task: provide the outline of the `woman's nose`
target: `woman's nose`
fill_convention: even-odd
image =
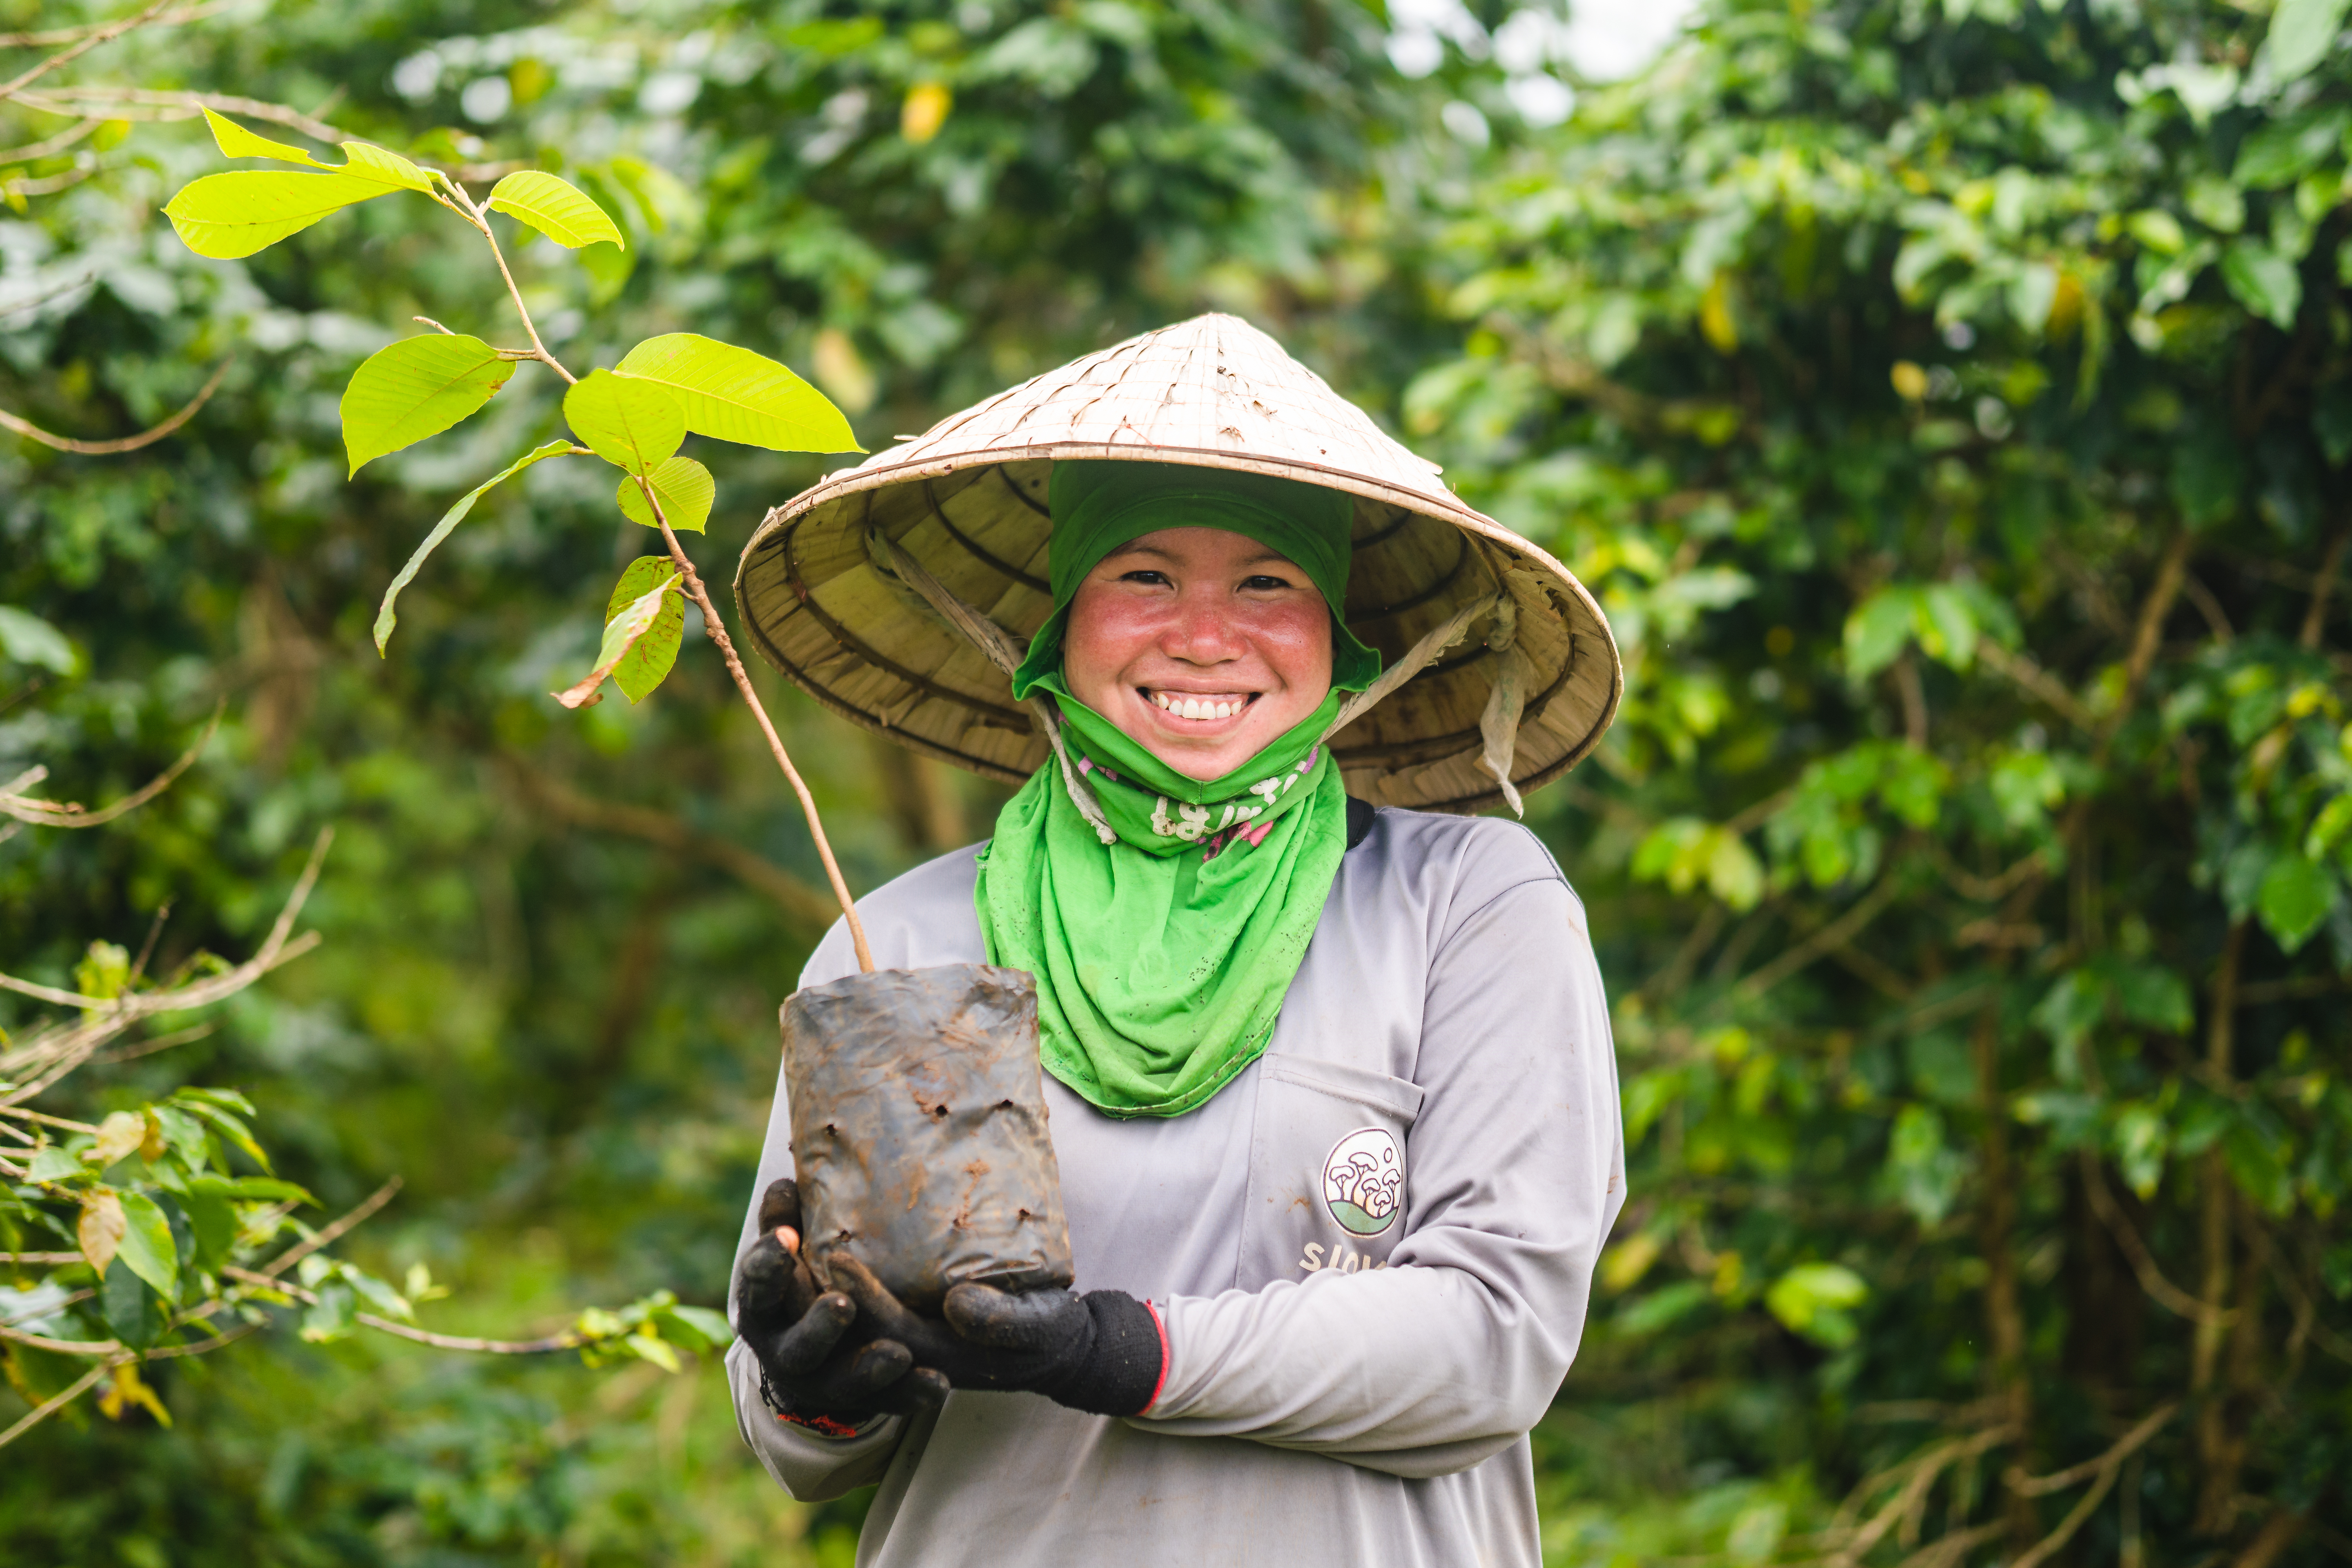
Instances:
[[[1223,594],[1188,587],[1179,593],[1174,613],[1160,638],[1160,651],[1168,657],[1196,664],[1222,663],[1241,657],[1246,650]]]

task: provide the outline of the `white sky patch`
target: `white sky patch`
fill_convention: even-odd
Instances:
[[[1589,80],[1612,82],[1634,74],[1649,64],[1672,41],[1696,7],[1696,0],[1573,0],[1566,29],[1565,54],[1577,71]]]

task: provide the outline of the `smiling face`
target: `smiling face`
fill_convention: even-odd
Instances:
[[[1328,604],[1300,568],[1257,541],[1222,529],[1192,527],[1151,531],[1114,551],[1087,574],[1072,599],[1064,638],[1064,676],[1071,693],[1177,772],[1205,782],[1230,773],[1311,713],[1331,690],[1333,630]]]

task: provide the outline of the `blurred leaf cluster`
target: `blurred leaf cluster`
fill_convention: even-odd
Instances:
[[[1619,85],[1541,68],[1560,20],[1538,8],[930,4],[877,9],[666,0],[563,9],[385,0],[329,9],[243,0],[217,19],[126,39],[61,78],[282,102],[485,185],[538,169],[593,197],[626,243],[520,249],[517,281],[551,350],[607,370],[644,337],[707,332],[807,370],[871,447],[1073,354],[1203,307],[1240,310],[1445,467],[1464,497],[1556,551],[1602,598],[1629,663],[1624,712],[1595,761],[1528,806],[1581,892],[1613,991],[1633,1173],[1579,1365],[1537,1441],[1548,1562],[2305,1563],[2352,1547],[2340,1477],[2352,1468],[2352,1105],[2343,1001],[2352,966],[2352,749],[2347,749],[2352,362],[2344,6],[2147,0],[1716,0],[1650,69]],[[402,605],[402,658],[375,659],[373,607],[437,515],[557,422],[548,378],[518,378],[458,434],[344,473],[340,389],[410,317],[493,321],[504,287],[484,257],[393,203],[361,204],[241,263],[191,258],[155,212],[217,158],[186,108],[81,97],[82,140],[0,174],[26,205],[0,231],[0,408],[91,439],[152,426],[237,353],[218,396],[171,441],[101,462],[26,443],[0,458],[0,769],[46,764],[62,797],[110,799],[157,772],[222,696],[215,747],[154,804],[104,833],[23,833],[0,848],[0,968],[94,988],[171,901],[158,963],[253,946],[319,825],[341,835],[310,910],[325,944],[230,1003],[217,1034],[94,1071],[76,1119],[100,1130],[195,1084],[235,1085],[268,1126],[277,1170],[340,1212],[397,1170],[409,1187],[339,1250],[372,1279],[447,1283],[450,1326],[565,1331],[579,1300],[719,1302],[772,1079],[773,1012],[827,912],[813,849],[711,661],[684,660],[654,701],[561,710],[543,694],[595,657],[595,609],[645,537],[573,464],[541,464],[486,494]],[[0,1478],[0,1537],[37,1561],[847,1561],[858,1505],[792,1506],[739,1451],[717,1377],[467,1363],[358,1338],[150,1364],[93,1419],[49,1426]],[[767,682],[858,889],[985,829],[1001,793],[869,742]],[[820,466],[805,456],[714,451],[706,574]],[[13,143],[80,122],[0,110]]]

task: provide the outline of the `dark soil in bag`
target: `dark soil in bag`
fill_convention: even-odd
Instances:
[[[831,1256],[851,1252],[912,1310],[938,1316],[948,1287],[973,1279],[1013,1290],[1070,1285],[1073,1276],[1057,1166],[1047,1131],[1039,1062],[1034,983],[1027,972],[978,963],[857,974],[795,993],[781,1009],[786,1078],[807,1256],[821,1274]]]

